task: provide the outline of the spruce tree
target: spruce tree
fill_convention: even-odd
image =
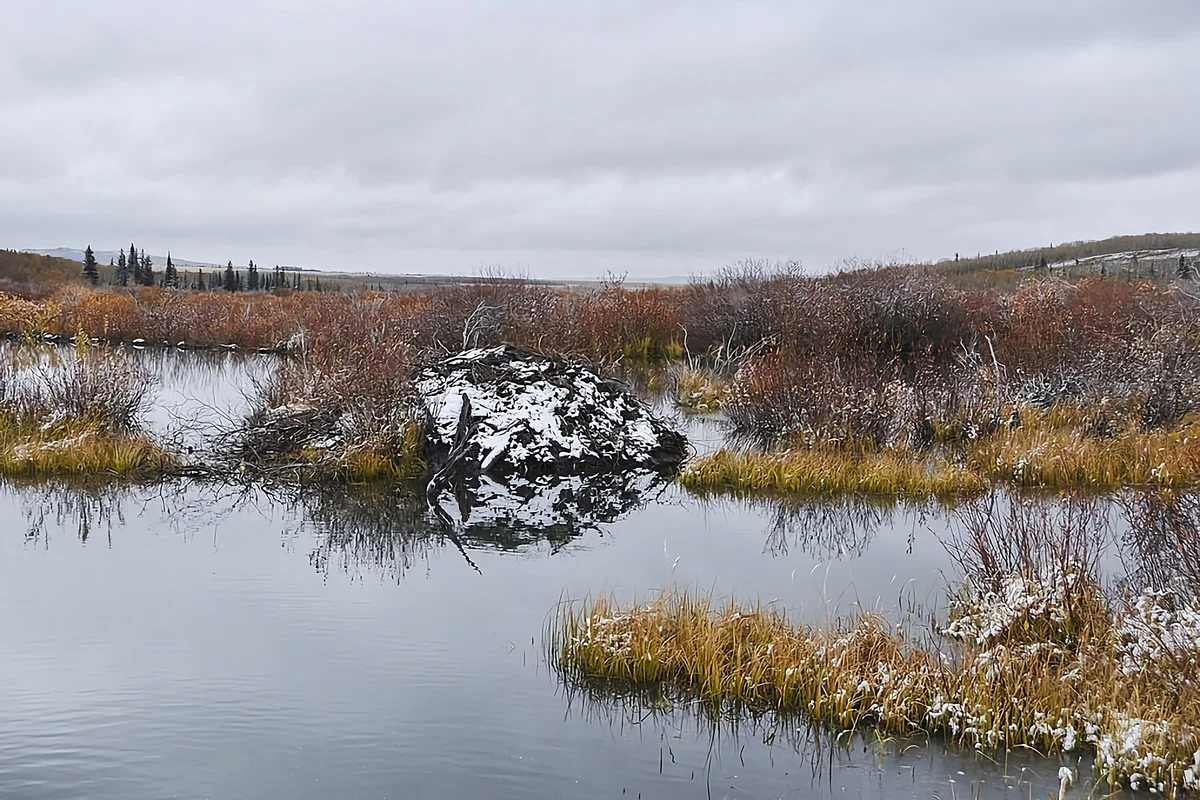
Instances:
[[[1186,260],[1185,256],[1181,253],[1179,257],[1177,272],[1178,277],[1182,279],[1188,279],[1192,277],[1191,271],[1191,267]]]
[[[203,270],[198,270],[198,276],[197,283],[195,287],[197,290],[203,292],[207,289],[203,275]]]
[[[99,280],[99,274],[94,252],[89,244],[85,250],[84,257],[83,276],[94,286],[98,284]]]
[[[141,256],[141,260],[142,284],[146,286],[154,286],[155,282],[152,259],[142,251]]]
[[[173,263],[170,253],[168,251],[163,279],[164,286],[172,288],[179,288],[179,274]]]
[[[121,286],[128,286],[128,270],[125,252],[122,250],[119,254],[116,269],[114,275],[114,279],[117,284]]]
[[[236,291],[236,278],[232,263],[233,262],[229,261],[226,268],[224,278],[224,290],[231,292]]]
[[[132,273],[133,282],[137,285],[141,285],[143,281],[142,274],[141,260],[133,243],[131,243],[127,260],[128,268]]]

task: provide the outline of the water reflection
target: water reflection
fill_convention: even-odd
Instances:
[[[512,550],[540,541],[547,541],[555,551],[583,534],[613,523],[658,498],[670,483],[663,475],[648,471],[627,471],[617,473],[562,477],[551,476],[527,480],[516,476],[503,484],[483,475],[467,486],[460,486],[452,496],[447,492],[433,508],[434,515],[447,530],[460,533],[463,540],[475,546]]]
[[[1129,577],[1130,588],[1136,592],[1148,587],[1174,590],[1184,598],[1200,599],[1200,494],[1131,493],[1118,498],[1129,524],[1123,540],[1132,559]]]
[[[111,541],[114,521],[119,529],[125,522],[123,507],[121,501],[122,492],[101,486],[90,489],[82,486],[75,487],[58,484],[39,484],[26,487],[19,495],[22,510],[28,522],[25,538],[27,545],[48,547],[53,530],[73,531],[80,541],[85,543],[96,534],[103,533]]]
[[[320,574],[328,576],[333,569],[349,573],[378,572],[398,580],[416,564],[428,561],[432,551],[452,541],[469,562],[473,564],[461,542],[453,536],[447,536],[431,517],[422,495],[413,489],[377,487],[311,486],[275,492],[277,499],[291,503],[302,517],[297,529],[309,533],[312,541],[309,561]]]
[[[764,551],[777,556],[786,556],[793,547],[821,561],[838,560],[863,556],[880,531],[890,526],[903,506],[870,498],[850,497],[836,500],[806,502],[791,500],[747,501],[752,504],[771,508],[770,524],[766,532]],[[927,515],[938,510],[935,506],[912,506],[917,515],[917,524],[923,524]]]
[[[514,552],[544,546],[554,554],[589,532],[600,531],[657,498],[667,485],[664,478],[651,472],[511,483],[505,487],[486,479],[431,508],[417,485],[282,484],[220,484],[184,480],[157,485],[41,483],[16,487],[20,505],[28,524],[26,542],[48,547],[52,531],[73,533],[80,541],[121,528],[130,509],[140,514],[156,507],[174,531],[182,536],[217,526],[233,515],[250,510],[291,520],[283,535],[292,542],[308,541],[310,562],[319,573],[373,571],[399,579],[416,564],[426,562],[433,552],[451,545],[474,568],[471,551],[494,550]]]
[[[236,485],[181,481],[151,486],[95,483],[6,483],[16,493],[26,522],[26,543],[46,547],[56,530],[86,542],[124,527],[127,515],[157,508],[166,522],[180,535],[217,524],[242,510],[265,510],[293,519],[292,534],[303,533],[312,540],[310,559],[317,571],[370,569],[398,577],[435,551],[451,545],[473,564],[469,551],[492,550],[514,552],[541,546],[553,555],[590,532],[600,532],[645,507],[677,498],[664,478],[651,472],[498,484],[486,478],[430,507],[417,486],[287,485]],[[858,498],[813,502],[778,500],[704,500],[707,510],[764,519],[763,552],[783,559],[795,550],[820,562],[862,559],[883,530],[906,534],[910,546],[918,529],[945,529],[941,540],[960,569],[977,574],[1039,571],[1047,559],[1070,560],[1139,590],[1146,586],[1175,589],[1193,597],[1200,595],[1200,495],[1131,490],[1114,496],[1012,496],[997,492],[950,508],[935,504],[913,505]],[[908,531],[894,531],[897,519],[908,519]]]
[[[343,486],[233,486],[184,481],[156,487],[3,485],[0,528],[10,534],[3,578],[11,618],[0,657],[0,794],[78,796],[84,780],[95,779],[89,797],[161,796],[192,787],[215,796],[317,796],[334,780],[346,796],[388,796],[401,782],[428,796],[620,796],[700,796],[955,796],[1050,796],[1058,764],[1018,752],[997,764],[941,744],[839,737],[809,726],[803,718],[719,713],[667,693],[563,689],[539,660],[546,613],[557,601],[612,586],[644,596],[672,579],[726,596],[780,598],[780,605],[801,607],[822,591],[828,575],[806,578],[813,560],[835,559],[830,594],[850,580],[869,606],[877,594],[948,566],[940,540],[971,535],[970,516],[993,519],[999,536],[1013,513],[1031,516],[1025,539],[1036,542],[1039,519],[1070,517],[1081,534],[1117,533],[1131,561],[1169,564],[1181,541],[1194,543],[1200,500],[1128,492],[1119,502],[1080,499],[1081,511],[1066,510],[1058,498],[987,498],[953,509],[849,501],[820,505],[713,500],[702,510],[678,490],[652,483],[551,487],[495,505],[483,491],[445,505],[449,526],[414,491]],[[388,585],[441,557],[459,559],[459,550],[482,570],[440,569],[432,579]],[[916,531],[914,554],[905,556],[905,539]],[[151,754],[145,764],[130,758],[131,749]],[[943,585],[934,577],[927,591],[940,597]]]
[[[659,774],[694,784],[708,796],[729,796],[729,789],[743,789],[757,769],[786,763],[791,791],[804,796],[843,796],[857,789],[860,796],[974,798],[1001,796],[1035,797],[1059,796],[1059,764],[1069,767],[1079,781],[1069,796],[1131,798],[1137,793],[1113,790],[1094,776],[1092,756],[1063,755],[1055,762],[1029,751],[1014,750],[997,759],[983,753],[968,753],[950,743],[921,736],[903,738],[824,728],[802,714],[726,712],[696,701],[673,696],[662,686],[636,691],[611,686],[576,684],[564,689],[565,716],[591,726],[605,726],[615,739],[636,738],[657,749]],[[684,749],[698,744],[704,755],[703,760],[688,759]]]

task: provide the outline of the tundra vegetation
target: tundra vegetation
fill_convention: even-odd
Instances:
[[[1190,279],[1141,281],[1093,275],[1074,282],[1034,271],[1013,291],[963,288],[938,268],[895,266],[851,269],[819,278],[803,275],[794,265],[746,264],[679,287],[630,288],[615,280],[590,287],[559,287],[499,277],[405,293],[277,292],[211,293],[151,287],[100,290],[72,283],[44,296],[0,295],[0,330],[19,339],[264,350],[281,354],[277,375],[262,384],[258,417],[237,451],[242,460],[347,479],[409,476],[420,472],[422,412],[413,379],[427,362],[462,350],[503,344],[589,363],[607,374],[646,372],[688,411],[720,414],[732,433],[728,448],[689,462],[680,480],[701,492],[856,493],[945,497],[977,493],[994,484],[1026,487],[1190,486],[1200,480],[1200,440],[1195,411],[1200,395],[1200,301]]]

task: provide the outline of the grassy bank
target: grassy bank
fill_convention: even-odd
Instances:
[[[61,477],[106,476],[145,480],[165,478],[176,472],[180,465],[178,458],[146,434],[134,433],[115,433],[93,425],[67,423],[44,428],[26,423],[0,413],[0,474],[13,477]]]
[[[423,434],[419,425],[412,423],[403,427],[398,436],[374,436],[358,441],[346,442],[329,436],[328,427],[313,427],[304,431],[305,442],[289,442],[282,436],[269,445],[263,437],[278,433],[270,430],[242,430],[234,434],[233,464],[225,465],[239,471],[273,479],[297,480],[302,482],[367,484],[405,482],[420,478],[426,470]],[[312,443],[313,438],[326,438],[325,442]]]
[[[761,493],[778,495],[823,496],[846,494],[905,497],[935,497],[945,499],[981,493],[989,482],[979,473],[950,464],[945,459],[900,452],[856,453],[830,448],[826,449],[801,449],[779,452],[749,453],[726,449],[690,462],[678,478],[687,489],[700,493]]]
[[[0,332],[20,337],[258,348],[284,353],[276,380],[255,400],[258,411],[313,407],[319,436],[281,443],[287,464],[348,479],[409,475],[417,462],[397,455],[405,426],[420,417],[411,382],[420,364],[466,348],[506,344],[599,364],[601,373],[617,375],[638,369],[662,382],[683,410],[724,414],[739,441],[753,442],[765,456],[729,451],[693,463],[683,480],[695,489],[830,494],[840,492],[943,497],[974,493],[990,483],[1043,487],[1186,486],[1200,482],[1196,421],[1200,416],[1200,303],[1185,281],[1136,282],[1094,276],[1074,283],[1034,273],[1010,289],[962,289],[935,272],[895,265],[813,277],[787,265],[745,263],[711,278],[673,287],[630,288],[617,281],[577,288],[493,278],[408,292],[214,292],[145,287],[104,291],[70,285],[38,296],[0,295]],[[317,446],[336,422],[339,452]],[[247,459],[279,454],[251,450]]]
[[[1172,617],[1163,595],[1142,595],[1120,612],[1106,607],[1080,574],[1060,576],[1072,585],[1013,577],[962,602],[939,642],[929,642],[867,613],[836,626],[817,628],[792,624],[782,612],[762,605],[742,606],[679,594],[662,595],[648,603],[622,607],[606,597],[561,608],[549,635],[552,662],[564,680],[593,689],[662,686],[715,708],[794,712],[841,730],[877,729],[886,733],[938,735],[980,751],[1027,746],[1043,753],[1089,749],[1096,753],[1097,770],[1112,783],[1167,793],[1200,788],[1200,694],[1195,679],[1200,643],[1200,613],[1193,609]]]
[[[99,476],[149,480],[170,476],[181,467],[178,458],[141,428],[140,419],[145,410],[153,383],[149,375],[113,352],[92,347],[82,340],[73,353],[12,352],[0,367],[0,474],[16,477],[54,476],[59,477]]]
[[[995,426],[993,431],[966,436],[959,432],[935,431],[932,443],[922,452],[904,445],[860,446],[832,443],[800,444],[794,449],[761,451],[726,449],[692,461],[679,477],[684,486],[699,492],[759,492],[802,496],[847,493],[885,496],[950,498],[974,495],[993,485],[1023,488],[1109,490],[1124,487],[1153,487],[1159,489],[1186,489],[1200,485],[1200,424],[1187,420],[1171,428],[1146,430],[1136,425],[1098,424],[1099,415],[1027,408],[1009,416],[1020,423]]]

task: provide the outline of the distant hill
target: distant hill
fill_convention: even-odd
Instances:
[[[36,287],[42,287],[47,290],[66,283],[83,283],[81,263],[73,260],[53,256],[7,250],[0,250],[0,291],[8,291],[24,294],[37,294]]]
[[[970,276],[977,273],[1031,270],[1042,266],[1078,274],[1105,272],[1110,275],[1136,274],[1143,277],[1172,275],[1181,255],[1190,263],[1200,257],[1200,233],[1150,233],[1141,235],[1116,236],[1101,240],[1072,242],[1046,247],[999,253],[968,258],[945,259],[932,266],[950,276]]]
[[[50,256],[82,263],[84,259],[84,250],[72,248],[61,247],[50,249],[28,249],[20,252]],[[225,265],[205,262],[197,262],[179,258],[172,255],[172,261],[175,266],[181,268],[213,268]],[[93,251],[98,263],[106,265],[111,261],[118,261],[121,251]],[[156,268],[160,268],[165,265],[166,255],[149,254]]]

